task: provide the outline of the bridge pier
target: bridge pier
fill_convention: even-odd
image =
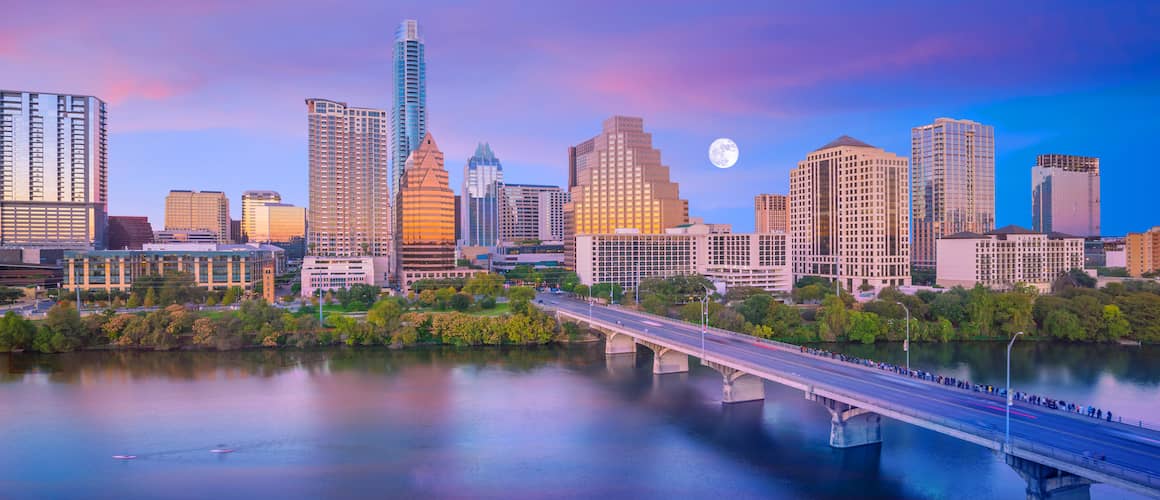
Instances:
[[[701,360],[702,365],[712,368],[720,373],[723,378],[723,403],[727,404],[765,400],[764,382],[761,378],[733,368],[715,363]]]
[[[653,373],[657,375],[675,373],[685,373],[689,371],[689,356],[683,352],[677,351],[655,344],[637,339],[636,343],[644,346],[653,352]]]
[[[636,353],[636,342],[634,338],[625,334],[614,332],[604,332],[606,337],[605,350],[605,355]]]
[[[850,448],[881,443],[881,416],[872,412],[808,392],[805,396],[807,400],[819,402],[830,411],[831,417],[831,424],[830,445],[835,448]]]
[[[1090,500],[1090,487],[1092,481],[1058,469],[1008,454],[1005,462],[1027,482],[1026,495],[1027,500]]]

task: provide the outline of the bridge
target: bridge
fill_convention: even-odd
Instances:
[[[1148,496],[1160,497],[1160,431],[1096,419],[1015,401],[1011,411],[1010,444],[1005,440],[1005,399],[989,394],[963,390],[867,367],[801,352],[798,347],[713,328],[703,336],[699,325],[553,295],[539,295],[539,306],[555,314],[558,320],[586,324],[605,335],[605,353],[610,357],[635,353],[639,345],[653,352],[653,372],[657,375],[689,371],[690,355],[721,374],[724,405],[765,399],[764,380],[800,389],[806,399],[824,405],[831,417],[830,445],[838,449],[881,444],[881,418],[885,417],[915,425],[1003,453],[1007,463],[1026,481],[1028,499],[1067,498],[1090,498],[1090,483],[1104,483]]]

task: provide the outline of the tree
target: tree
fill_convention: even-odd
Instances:
[[[792,297],[796,303],[815,303],[823,300],[828,295],[832,293],[832,287],[812,283],[801,287],[795,287],[792,293]]]
[[[454,287],[447,287],[435,291],[435,304],[437,309],[442,310],[448,308],[451,298],[457,293]]]
[[[741,304],[737,306],[737,311],[749,322],[756,325],[764,323],[771,304],[774,300],[768,295],[752,295],[746,299]]]
[[[397,300],[391,299],[381,299],[374,304],[367,312],[367,322],[381,333],[388,334],[397,330],[400,325],[400,319],[403,313],[403,309]]]
[[[1074,314],[1069,311],[1061,309],[1050,311],[1045,322],[1045,326],[1049,334],[1055,338],[1073,341],[1080,340],[1085,336],[1079,321]]]
[[[530,301],[534,299],[535,295],[535,289],[523,286],[511,287],[508,291],[508,297],[511,304],[512,311],[518,313],[525,313],[529,309]]]
[[[1101,340],[1110,341],[1114,341],[1129,335],[1130,331],[1130,325],[1125,317],[1119,307],[1113,304],[1108,304],[1103,307],[1103,313],[1104,327],[1101,333]]]
[[[461,292],[453,295],[449,302],[450,307],[456,311],[462,312],[471,307],[473,301],[472,296]]]
[[[12,311],[7,311],[0,320],[0,352],[31,349],[34,338],[36,334],[36,327],[32,322],[18,315]]]
[[[231,305],[235,303],[238,299],[240,295],[240,289],[237,287],[229,287],[225,293],[220,301],[220,305]]]
[[[0,286],[0,304],[11,304],[24,297],[24,293],[21,289],[4,286]]]
[[[157,303],[157,299],[156,294],[154,288],[149,288],[145,293],[144,299],[142,305],[145,307],[154,307]]]
[[[435,304],[436,298],[435,291],[431,289],[427,289],[420,292],[418,298],[420,304],[426,307],[429,307]]]
[[[883,332],[883,326],[879,316],[871,312],[854,311],[850,313],[849,339],[853,341],[859,341],[865,344],[873,344],[877,336]]]
[[[1091,289],[1096,288],[1097,280],[1089,275],[1081,269],[1072,269],[1063,273],[1052,282],[1052,293],[1059,293],[1068,288],[1086,288]]]
[[[489,296],[484,296],[478,303],[481,309],[489,310],[496,308],[496,299]]]
[[[658,296],[654,295],[646,295],[641,302],[641,307],[646,311],[653,314],[664,315],[667,313],[668,304]]]
[[[586,299],[589,295],[589,286],[582,284],[576,284],[572,290],[573,294],[580,298],[584,298]]]
[[[619,284],[611,283],[602,283],[591,286],[591,292],[592,296],[597,299],[608,299],[611,291],[614,302],[620,301],[623,297],[623,289]]]
[[[475,296],[481,296],[496,297],[503,291],[503,277],[497,274],[489,273],[479,273],[469,278],[462,289],[466,293]]]
[[[826,341],[835,341],[845,337],[848,326],[849,326],[850,316],[845,304],[838,296],[830,295],[825,298],[818,312],[819,336]]]

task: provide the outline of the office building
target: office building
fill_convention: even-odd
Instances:
[[[604,120],[602,134],[569,149],[569,184],[571,200],[565,205],[566,229],[565,241],[567,266],[572,267],[575,256],[571,249],[575,235],[612,233],[619,229],[634,229],[643,234],[661,234],[666,229],[688,222],[688,202],[680,198],[678,185],[670,180],[668,167],[662,164],[660,151],[652,147],[651,134],[644,131],[642,118],[621,116],[614,116]]]
[[[529,266],[537,269],[552,268],[563,266],[564,245],[559,241],[542,242],[537,244],[527,243],[523,244],[503,242],[487,255],[489,266],[493,272],[508,272],[519,266]]]
[[[375,285],[382,286],[386,284],[386,278],[389,274],[388,259],[381,257],[360,256],[340,257],[308,256],[303,259],[301,271],[301,295],[305,297],[315,296],[320,291],[347,289],[356,284]]]
[[[449,186],[449,178],[444,166],[444,155],[439,149],[432,134],[428,133],[423,142],[408,158],[400,190],[401,203],[398,207],[402,222],[399,233],[400,237],[398,262],[401,271],[414,270],[435,270],[455,268],[454,213],[454,195]]]
[[[286,243],[305,237],[306,225],[306,208],[288,204],[276,203],[269,203],[255,207],[252,215],[254,219],[253,230],[249,237],[249,241],[261,243]]]
[[[938,255],[936,283],[945,287],[962,286],[968,289],[978,284],[997,289],[1008,289],[1019,283],[1035,286],[1041,293],[1049,291],[1053,282],[1060,276],[1074,269],[1084,269],[1084,238],[1056,233],[1046,234],[1011,225],[982,234],[966,232],[945,236],[938,241]]]
[[[1128,233],[1125,239],[1124,250],[1128,274],[1133,277],[1141,277],[1145,274],[1157,272],[1160,268],[1160,225],[1141,233]]]
[[[499,240],[508,243],[517,243],[531,240],[552,241],[563,241],[564,219],[563,208],[569,197],[559,186],[523,184],[505,184],[500,186],[499,203]]]
[[[390,119],[390,170],[392,194],[397,194],[400,188],[407,159],[418,147],[427,134],[425,46],[416,20],[404,20],[396,30],[393,53],[393,98]]]
[[[64,248],[102,248],[106,243],[108,163],[107,154],[106,104],[96,97],[23,91],[0,90],[0,229],[0,246],[40,246]]]
[[[209,231],[215,233],[217,241],[222,244],[231,242],[231,223],[228,199],[225,194],[219,191],[205,191],[171,190],[166,198],[165,215],[165,231]]]
[[[281,197],[278,192],[265,190],[248,190],[242,193],[242,211],[241,228],[243,239],[247,239],[255,232],[255,217],[254,212],[256,207],[268,204],[281,202]]]
[[[843,136],[810,153],[790,173],[791,250],[794,277],[816,276],[839,281],[846,290],[853,290],[864,285],[876,288],[910,285],[910,270],[908,184],[908,160],[847,136]]]
[[[938,118],[933,123],[912,128],[911,189],[911,222],[913,234],[912,263],[916,271],[933,272],[937,259],[937,239],[947,235],[963,232],[984,233],[995,228],[995,152],[993,127],[968,120]]]
[[[500,187],[503,181],[503,171],[501,163],[487,143],[480,143],[472,156],[464,167],[464,176],[461,194],[457,197],[460,203],[458,219],[459,233],[458,241],[467,246],[494,246],[498,238],[499,214],[498,196]]]
[[[1100,177],[1099,158],[1057,154],[1038,155],[1036,164],[1032,169],[1032,229],[1042,232],[1057,232],[1079,236],[1100,237]]]
[[[219,234],[213,231],[197,230],[164,230],[160,231],[155,231],[153,237],[154,243],[161,244],[193,243],[210,244],[215,244],[220,243]]]
[[[131,288],[134,280],[143,276],[158,275],[174,272],[186,272],[192,277],[196,285],[211,290],[238,287],[248,290],[262,280],[262,270],[268,266],[274,268],[276,273],[284,269],[285,259],[283,250],[269,245],[197,244],[147,244],[140,250],[65,251],[63,262],[65,280],[62,286],[67,290],[95,290],[128,292]]]
[[[152,227],[147,217],[141,216],[108,216],[108,250],[140,250],[144,244],[153,243],[154,236]]]
[[[773,194],[757,194],[755,198],[755,233],[789,232],[789,220],[788,199],[787,195]]]
[[[388,127],[387,112],[377,109],[352,107],[344,103],[322,99],[307,99],[309,165],[308,254],[322,256],[389,256],[392,245],[391,198],[388,187]]]

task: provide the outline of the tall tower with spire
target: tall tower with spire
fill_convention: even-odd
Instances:
[[[444,156],[438,147],[432,134],[428,132],[417,148],[407,160],[399,191],[400,205],[396,208],[400,213],[401,224],[397,233],[399,276],[408,271],[433,271],[454,269],[455,265],[455,235],[454,194],[449,185],[449,176],[444,167]]]
[[[503,169],[500,161],[493,152],[488,143],[484,142],[478,145],[473,156],[469,158],[464,168],[463,184],[460,197],[460,232],[463,244],[469,246],[485,246],[494,245],[498,237],[499,216],[497,203],[499,190],[503,182]]]
[[[417,148],[427,132],[425,46],[424,42],[419,33],[419,26],[417,20],[404,20],[396,31],[393,54],[393,97],[390,120],[390,161],[392,193],[397,194],[408,156]]]

